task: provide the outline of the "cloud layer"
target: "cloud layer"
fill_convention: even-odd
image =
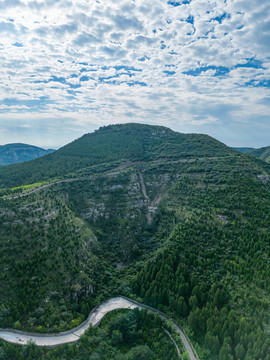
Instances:
[[[183,132],[206,132],[229,144],[258,146],[269,145],[270,123],[270,6],[269,1],[261,0],[258,4],[251,0],[189,0],[181,1],[147,0],[90,1],[86,0],[0,0],[0,143],[26,141],[45,146],[59,146],[86,132],[103,125],[133,121],[164,125]]]

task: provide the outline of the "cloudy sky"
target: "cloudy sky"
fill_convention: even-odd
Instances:
[[[270,144],[270,0],[182,0],[177,1],[155,0],[0,0],[0,144],[23,142],[45,147],[59,147],[84,134],[107,124],[133,122],[164,125],[181,132],[206,133],[230,145],[260,147]]]

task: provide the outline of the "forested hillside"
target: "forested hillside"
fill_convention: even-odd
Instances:
[[[26,164],[17,164],[16,166],[0,168],[0,187],[10,187],[33,183],[64,176],[71,172],[102,163],[110,163],[114,161],[122,162],[127,161],[149,161],[164,158],[177,159],[180,157],[207,156],[231,154],[233,150],[206,135],[188,134],[186,135],[178,133],[164,127],[154,127],[147,125],[128,124],[124,125],[117,125],[104,127],[93,133],[87,134],[53,153],[39,159],[34,160]]]
[[[134,124],[105,127],[76,141],[54,153],[21,166],[15,165],[0,169],[2,186],[0,204],[0,327],[12,327],[44,332],[69,329],[80,323],[95,305],[112,296],[125,295],[158,308],[178,320],[189,334],[202,360],[270,360],[269,332],[270,274],[270,165],[257,159],[242,154],[205,135],[183,135],[165,128]],[[132,350],[131,346],[144,346],[143,351],[151,360],[173,359],[176,354],[162,352],[165,341],[156,319],[151,330],[145,319],[120,319],[117,327],[90,331],[79,344],[79,351],[70,346],[70,359],[133,359],[138,350]],[[41,350],[32,348],[33,358],[66,359],[67,346],[56,350]],[[16,350],[18,359],[23,358],[23,351],[0,341],[0,350],[8,360]],[[125,337],[125,326],[132,328],[134,334],[139,334],[134,341]]]

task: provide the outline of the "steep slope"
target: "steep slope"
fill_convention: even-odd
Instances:
[[[50,149],[48,150],[42,149],[42,148],[30,145],[18,143],[13,143],[15,144],[8,144],[1,146],[0,147],[0,166],[14,164],[31,160],[35,159],[48,154],[52,153],[54,150]]]
[[[38,182],[48,179],[66,175],[77,170],[102,163],[106,163],[132,161],[146,161],[155,160],[161,158],[173,158],[198,156],[229,155],[234,151],[216,140],[206,135],[192,134],[181,134],[164,127],[135,124],[126,124],[124,125],[114,125],[101,128],[93,133],[85,135],[55,152],[47,156],[32,161],[26,164],[18,164],[12,167],[4,167],[0,168],[0,188],[9,187]]]
[[[86,298],[91,292],[95,282],[92,278],[93,272],[97,265],[97,259],[92,250],[97,247],[96,238],[92,232],[81,219],[77,218],[67,206],[65,194],[46,190],[26,197],[7,200],[0,200],[0,256],[0,265],[1,269],[0,280],[1,326],[6,326],[13,322],[20,321],[14,326],[21,327],[20,323],[27,327],[44,325],[46,319],[48,319],[48,327],[61,329],[72,325],[72,321],[76,316],[78,299]]]
[[[270,279],[269,259],[270,255],[270,165],[235,151],[207,136],[178,134],[164,128],[131,124],[107,127],[80,139],[44,159],[57,155],[57,160],[50,160],[53,168],[58,160],[83,159],[81,163],[75,163],[61,175],[59,168],[51,170],[51,174],[58,172],[59,178],[55,181],[2,191],[0,227],[1,234],[0,253],[0,301],[2,305],[1,320],[4,326],[13,326],[17,319],[25,329],[58,330],[67,328],[87,314],[89,309],[106,298],[121,294],[131,297],[141,297],[145,302],[171,314],[182,323],[198,346],[200,359],[269,360],[270,346],[267,331],[269,325]],[[16,183],[28,176],[21,169]],[[5,167],[10,173],[19,167],[15,166]],[[29,166],[26,173],[33,179]],[[98,138],[106,148],[98,146]],[[35,179],[43,180],[40,172]],[[41,158],[32,162],[40,164]],[[120,145],[120,139],[126,146]]]
[[[167,192],[161,203],[164,207],[163,222],[167,218],[166,226],[162,226],[163,232],[157,231],[161,242],[167,241],[153,258],[143,265],[135,280],[134,289],[145,301],[154,306],[162,304],[162,309],[173,312],[175,317],[180,316],[186,318],[195,339],[209,349],[205,355],[208,360],[211,355],[220,359],[269,359],[270,342],[266,330],[269,325],[268,313],[270,298],[270,270],[269,266],[270,248],[270,217],[270,176],[263,171],[261,175],[253,164],[244,158],[212,160],[191,166]],[[168,229],[172,229],[167,237]]]

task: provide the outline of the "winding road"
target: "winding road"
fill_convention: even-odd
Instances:
[[[172,319],[163,313],[155,309],[125,297],[119,296],[120,297],[111,298],[92,310],[87,319],[87,320],[77,327],[69,331],[62,332],[57,334],[41,334],[24,332],[11,329],[0,329],[0,338],[8,342],[16,344],[26,345],[29,341],[33,341],[38,346],[55,346],[78,341],[80,336],[92,325],[93,326],[98,325],[104,316],[110,311],[118,309],[146,309],[159,315],[163,320],[172,320],[174,328],[181,338],[183,345],[191,360],[200,360],[196,352],[189,339],[180,326]],[[175,341],[172,342],[176,345]],[[181,356],[180,352],[177,353]]]

